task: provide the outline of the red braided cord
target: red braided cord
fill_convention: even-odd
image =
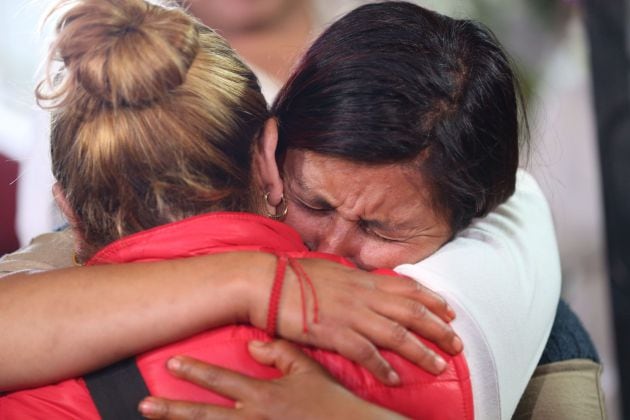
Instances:
[[[316,290],[312,281],[299,262],[295,260],[291,260],[293,269],[299,271],[300,275],[306,282],[309,286],[311,290],[313,297],[313,323],[318,323],[319,315],[318,317],[319,309],[318,300]],[[304,332],[308,332],[305,324],[304,326]]]
[[[267,324],[266,332],[272,337],[275,335],[281,294],[284,281],[286,268],[288,260],[287,255],[279,255],[277,258],[277,262],[276,271],[269,301]]]
[[[289,264],[293,269],[296,275],[297,280],[300,287],[302,316],[303,330],[305,333],[308,332],[307,319],[306,296],[305,295],[304,281],[302,277],[301,273],[298,269],[299,265],[295,259],[291,258],[289,260]]]

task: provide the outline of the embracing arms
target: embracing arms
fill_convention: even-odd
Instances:
[[[476,221],[453,241],[429,258],[419,263],[400,266],[397,271],[407,274],[444,295],[459,315],[453,324],[466,344],[465,353],[470,369],[474,400],[475,418],[510,419],[545,346],[556,311],[561,279],[558,254],[551,215],[544,196],[531,176],[520,170],[515,195],[487,217]],[[216,408],[211,406],[188,406],[184,403],[158,400],[159,413],[152,418],[178,418],[163,414],[171,410],[195,410],[196,414],[205,415],[213,413]],[[285,382],[273,381],[269,386],[279,390],[276,405],[284,404],[295,408],[301,396],[283,397],[291,394],[292,375],[288,373]],[[197,363],[185,362],[188,374],[175,373],[189,379],[213,367]],[[250,390],[236,396],[252,405],[266,406],[256,402],[260,397],[260,391]],[[322,374],[312,370],[310,380],[321,384]],[[232,380],[247,385],[247,379],[232,376]],[[219,387],[205,385],[220,392]]]
[[[51,274],[18,275],[13,283],[0,283],[1,327],[6,332],[5,339],[14,340],[22,346],[0,356],[3,362],[0,386],[10,389],[38,377],[41,383],[80,373],[77,363],[82,364],[81,370],[89,370],[113,361],[112,354],[120,358],[210,327],[206,323],[213,309],[203,297],[219,296],[215,288],[194,283],[217,280],[218,271],[210,276],[210,270],[221,265],[216,259],[225,258],[227,267],[241,270],[256,264],[251,257],[236,261],[237,256],[219,256],[200,257],[178,262],[151,263],[149,271],[139,267],[99,267],[102,279],[93,268]],[[544,198],[533,180],[521,172],[514,197],[486,218],[478,221],[433,256],[418,264],[399,267],[401,271],[444,293],[459,314],[454,324],[465,341],[472,377],[476,411],[489,414],[488,418],[509,418],[543,349],[552,322],[559,291],[560,273],[551,217]],[[386,377],[382,362],[373,357],[373,347],[363,345],[368,351],[345,356],[358,360],[362,358],[380,378]],[[101,357],[99,361],[70,360],[77,348],[87,348],[85,343],[100,343],[94,354],[86,354],[85,358]],[[397,326],[384,321],[377,330],[389,337],[390,344],[405,336]],[[57,281],[48,292],[32,293],[30,283],[46,279]],[[328,269],[325,276],[336,285],[341,278],[354,286],[356,271],[349,277]],[[170,286],[177,290],[160,295],[155,282],[170,281],[174,278],[180,279]],[[253,274],[254,278],[270,281],[275,261],[271,261],[264,276],[260,270]],[[340,310],[349,302],[359,305],[357,294],[335,301]],[[135,270],[137,289],[121,285],[130,279],[125,270]],[[406,307],[417,314],[408,318],[419,320],[418,316],[426,313],[420,305],[412,304]],[[77,321],[86,328],[74,328],[61,338],[59,331],[68,330],[68,321]],[[168,313],[169,305],[182,304],[178,317]],[[67,317],[59,306],[75,307],[75,316]],[[133,294],[123,299],[116,291],[119,283],[121,288]],[[363,273],[367,291],[374,285],[369,274]],[[145,314],[140,317],[137,302],[143,300],[152,307],[140,307]],[[336,336],[343,337],[357,333],[352,327]],[[33,331],[29,338],[19,339],[26,329]],[[58,349],[52,352],[56,360],[46,354],[51,345]],[[25,315],[31,326],[18,325]],[[61,317],[58,323],[50,318],[51,313]],[[314,281],[320,277],[313,271],[309,271]],[[40,306],[32,316],[24,313]],[[441,318],[450,319],[440,302],[443,309]],[[352,323],[342,319],[342,325],[351,327]],[[73,276],[85,278],[73,284]],[[101,329],[111,321],[115,327]],[[80,296],[87,292],[92,302]],[[429,363],[435,360],[421,352]],[[58,297],[49,301],[49,292]],[[309,342],[300,336],[291,339]],[[314,345],[317,337],[308,337]],[[110,283],[110,276],[120,282]],[[166,313],[157,308],[166,306]],[[319,339],[330,338],[322,333]],[[199,287],[208,293],[198,293]],[[429,308],[431,303],[421,300]],[[262,289],[267,294],[269,285]],[[190,325],[201,329],[193,331]],[[336,348],[329,342],[327,348]]]
[[[267,305],[276,263],[276,256],[259,252],[238,252],[159,262],[72,268],[36,273],[21,272],[0,279],[0,324],[5,342],[12,345],[0,346],[0,389],[8,390],[39,385],[82,374],[121,359],[211,328],[236,323],[249,323],[260,328],[266,325]],[[379,276],[359,271],[328,261],[305,259],[300,261],[315,284],[320,304],[320,321],[310,325],[308,334],[302,331],[301,304],[299,287],[292,271],[287,270],[278,319],[278,334],[292,340],[336,351],[365,366],[385,383],[396,383],[397,379],[392,369],[376,350],[376,345],[393,350],[428,370],[436,373],[441,370],[440,358],[407,331],[411,330],[434,341],[452,354],[462,349],[454,342],[454,332],[446,323],[454,316],[441,298],[409,279]]]
[[[0,323],[7,346],[2,346],[0,361],[0,388],[4,390],[46,384],[68,377],[77,376],[134,354],[215,326],[238,322],[246,317],[241,308],[236,307],[230,297],[238,292],[239,282],[210,282],[205,274],[205,262],[201,259],[150,264],[129,264],[124,271],[112,266],[57,270],[44,273],[22,273],[0,279]],[[152,290],[162,290],[164,298],[160,299]],[[207,295],[212,295],[215,299],[210,305]],[[190,289],[196,289],[198,293],[186,293]],[[190,276],[192,270],[201,275]],[[190,317],[191,313],[198,313],[198,317]]]

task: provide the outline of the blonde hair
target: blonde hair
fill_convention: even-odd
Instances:
[[[88,254],[123,236],[149,228],[209,211],[246,211],[252,209],[252,191],[251,156],[253,141],[270,115],[254,74],[239,59],[224,39],[177,8],[168,8],[138,0],[65,0],[57,10],[63,12],[57,27],[57,37],[52,45],[50,61],[61,60],[61,68],[38,86],[36,94],[40,104],[52,110],[51,143],[53,171],[79,221],[78,230],[91,249]]]

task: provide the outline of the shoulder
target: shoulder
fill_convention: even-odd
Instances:
[[[444,296],[459,314],[453,325],[464,342],[471,371],[476,407],[487,413],[484,407],[496,413],[495,402],[500,405],[502,417],[510,416],[539,360],[551,329],[560,292],[561,276],[559,258],[552,217],[546,200],[534,178],[522,170],[518,173],[516,190],[512,197],[484,218],[478,219],[433,255],[422,261],[397,267],[397,271],[412,277]],[[497,418],[477,413],[478,417]],[[525,335],[519,332],[524,330],[529,332]]]
[[[3,256],[0,260],[0,277],[22,271],[45,270],[68,267],[72,265],[72,258],[74,247],[74,243],[73,236],[68,228],[62,231],[43,234],[34,238],[29,245],[13,253]]]

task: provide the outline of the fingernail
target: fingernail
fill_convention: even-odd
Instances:
[[[249,344],[251,347],[260,348],[264,347],[266,344],[265,342],[257,340],[253,340],[249,342]]]
[[[149,416],[157,414],[158,410],[158,408],[157,404],[153,401],[149,399],[145,399],[140,403],[138,408],[140,413],[145,416]]]
[[[450,317],[451,321],[455,319],[456,318],[456,314],[455,312],[449,304],[446,308],[448,316]]]
[[[447,364],[445,360],[441,357],[438,355],[435,356],[434,365],[440,374],[445,368],[446,368]]]
[[[396,385],[400,384],[400,378],[398,374],[394,371],[393,370],[389,372],[388,376],[388,380],[392,385]]]
[[[181,368],[182,362],[176,357],[172,358],[167,361],[167,368],[172,371],[177,371]]]
[[[456,336],[452,341],[452,345],[455,351],[459,353],[460,352],[463,350],[463,344],[460,338]]]

